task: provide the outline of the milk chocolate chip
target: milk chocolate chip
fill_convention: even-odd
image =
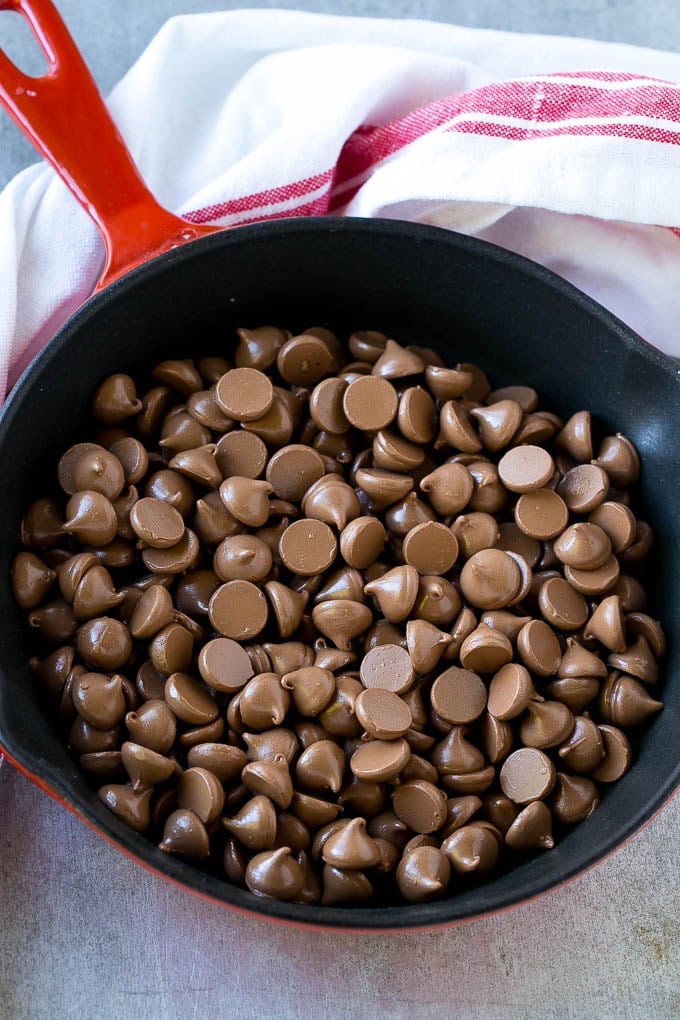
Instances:
[[[438,575],[447,573],[455,563],[458,553],[458,543],[452,532],[445,525],[435,522],[426,522],[413,527],[405,536],[402,549],[405,561],[416,568],[420,574]]]
[[[206,684],[216,691],[230,693],[240,690],[254,673],[249,657],[243,646],[230,638],[222,637],[213,639],[205,644],[201,649],[198,660],[199,671]]]
[[[458,463],[445,463],[426,476],[420,483],[421,490],[426,493],[433,508],[442,515],[457,514],[467,506],[473,494],[474,484],[473,478],[465,465]]]
[[[77,491],[66,504],[66,518],[62,529],[84,543],[97,547],[105,546],[114,540],[117,530],[117,519],[114,507],[109,499],[100,493],[92,490]]]
[[[209,770],[199,767],[191,767],[182,773],[179,779],[177,794],[177,803],[179,808],[191,811],[206,825],[215,820],[221,812],[224,802],[224,791],[218,778]]]
[[[247,367],[241,367],[230,370],[217,381],[215,392],[215,397],[218,405],[227,417],[242,422],[253,421],[265,415],[272,405],[274,398],[274,391],[270,378],[258,369]]]
[[[561,649],[559,641],[555,633],[547,624],[539,620],[532,620],[521,629],[517,637],[517,648],[522,661],[527,668],[540,676],[551,676],[557,673],[561,660]]]
[[[139,540],[146,545],[160,549],[170,548],[178,543],[184,533],[184,522],[180,513],[170,504],[160,499],[146,497],[139,500],[133,507],[130,513],[130,523]]]
[[[530,674],[526,668],[516,663],[507,663],[494,676],[489,687],[488,702],[488,711],[498,719],[505,720],[516,718],[524,711],[535,694]]]
[[[268,614],[268,608],[264,593],[250,581],[234,580],[221,585],[214,593],[209,602],[209,615],[210,621],[215,630],[224,637],[239,641],[248,640],[260,633],[266,625]]]
[[[380,555],[386,540],[386,534],[384,526],[378,518],[370,516],[363,516],[353,520],[342,531],[340,537],[340,553],[345,562],[350,566],[360,570],[364,570],[373,564]]]
[[[555,783],[556,773],[552,762],[541,750],[525,748],[514,752],[507,758],[500,772],[500,783],[504,793],[517,804],[525,804],[545,798],[551,791]]]
[[[536,849],[551,849],[554,845],[554,840],[552,834],[552,818],[550,810],[542,801],[536,801],[529,804],[521,811],[505,833],[505,841],[510,848],[517,851],[528,851]]]
[[[248,850],[256,852],[272,848],[276,838],[276,814],[273,802],[263,795],[256,795],[245,804],[235,816],[221,819],[223,826],[243,844]]]
[[[100,788],[99,797],[108,808],[131,828],[141,833],[150,825],[150,803],[152,794],[150,788],[136,793],[130,786],[118,784],[110,784]]]
[[[257,536],[244,534],[225,537],[218,547],[213,558],[213,568],[218,578],[223,581],[242,580],[257,582],[264,580],[271,571],[273,560],[272,553],[268,545]]]
[[[216,459],[217,464],[224,478],[235,476],[257,479],[264,472],[267,461],[267,447],[261,438],[253,432],[243,431],[231,431],[222,436],[217,444]]]
[[[446,818],[446,796],[442,790],[432,783],[424,780],[414,780],[400,784],[392,797],[395,814],[414,832],[428,834],[436,831],[442,827]]]
[[[397,415],[398,399],[396,391],[387,379],[379,376],[365,376],[352,381],[343,394],[343,410],[349,422],[355,427],[367,432],[376,432],[387,427]]]
[[[151,374],[160,383],[138,399],[133,378],[118,373],[101,383],[93,404],[103,429],[64,452],[56,471],[64,496],[37,500],[25,514],[11,585],[30,627],[56,649],[29,661],[81,766],[111,810],[138,831],[164,829],[160,849],[213,869],[214,851],[227,879],[258,895],[325,905],[367,902],[378,888],[415,904],[445,894],[452,870],[477,882],[516,854],[551,848],[553,820],[570,826],[598,805],[598,784],[617,780],[632,763],[627,734],[663,709],[653,692],[666,642],[661,627],[646,611],[646,593],[635,574],[652,548],[652,530],[630,510],[640,457],[622,433],[605,437],[594,460],[590,413],[578,410],[565,423],[541,406],[534,388],[515,384],[494,390],[478,365],[448,368],[430,347],[403,346],[376,330],[352,333],[348,352],[329,328],[313,325],[300,334],[269,326],[238,330],[235,355],[165,360]]]
[[[74,683],[72,694],[74,704],[80,716],[91,725],[103,730],[110,729],[123,719],[126,709],[126,702],[122,686],[122,679],[119,675],[109,676],[102,674],[85,672],[79,675]]]
[[[302,334],[287,341],[280,349],[277,355],[277,366],[281,375],[286,382],[299,386],[309,386],[317,383],[332,370],[334,359],[333,354],[325,340],[311,334]]]
[[[120,495],[125,483],[125,477],[122,465],[115,455],[101,448],[88,451],[78,458],[73,465],[73,492],[89,490],[98,492],[112,501]]]
[[[317,575],[328,569],[334,561],[337,554],[337,542],[329,526],[320,520],[303,519],[292,523],[284,532],[279,543],[279,553],[284,564],[292,572],[306,576]]]
[[[164,701],[154,699],[146,702],[135,711],[128,712],[125,718],[125,722],[130,738],[137,743],[161,754],[167,753],[173,745],[176,734],[176,717]]]
[[[555,440],[556,444],[564,448],[577,462],[584,463],[590,461],[593,456],[593,449],[591,431],[591,417],[589,411],[580,411],[572,415],[558,434]]]
[[[11,575],[12,591],[15,599],[22,609],[31,609],[37,607],[44,599],[57,576],[37,555],[29,552],[20,552],[13,560]]]
[[[345,755],[342,749],[333,741],[329,739],[321,739],[315,741],[301,753],[295,767],[295,775],[297,783],[305,789],[313,793],[322,793],[338,794],[342,788],[346,765]]]
[[[461,646],[459,654],[461,665],[466,669],[481,673],[491,673],[498,670],[512,659],[513,651],[510,640],[499,630],[494,630],[481,622],[478,627],[465,638]]]
[[[82,659],[91,667],[108,671],[114,671],[121,668],[128,660],[132,653],[132,641],[129,631],[122,622],[110,617],[101,617],[89,621],[79,628],[77,635],[77,650]]]
[[[383,740],[392,740],[404,736],[411,727],[413,719],[408,705],[394,692],[383,688],[373,687],[365,690],[360,694],[355,703],[355,714],[366,732],[373,738]]]
[[[461,874],[476,873],[480,875],[486,875],[493,871],[498,862],[500,850],[500,844],[493,831],[468,824],[456,830],[443,841],[441,849],[446,855],[453,870]]]
[[[398,472],[377,468],[362,468],[356,471],[356,482],[369,496],[376,510],[381,510],[406,496],[408,492],[412,490],[414,483],[412,477]]]
[[[263,526],[267,522],[270,513],[269,494],[274,490],[269,482],[250,478],[233,475],[223,481],[219,487],[220,496],[227,510],[239,521],[249,527],[257,528]]]
[[[397,645],[384,644],[374,647],[363,658],[360,669],[361,680],[365,688],[391,692],[397,695],[406,692],[414,681],[414,670],[407,650]]]
[[[609,478],[606,472],[596,464],[586,464],[576,466],[566,473],[558,486],[558,493],[564,500],[567,506],[572,512],[580,514],[589,513],[603,502],[609,488]]]
[[[418,573],[414,566],[404,565],[389,570],[379,578],[368,583],[365,587],[365,593],[374,596],[384,617],[391,623],[399,623],[409,616],[416,600],[419,584]]]
[[[284,846],[274,850],[264,851],[254,856],[248,863],[245,874],[246,885],[255,895],[272,897],[283,901],[296,899],[301,892],[304,880],[304,873],[299,863],[292,857],[290,847]]]
[[[549,489],[545,488],[532,491],[521,496],[516,503],[514,512],[516,524],[524,534],[536,539],[546,540],[554,538],[560,534],[566,526],[569,518],[569,510],[561,495]]]
[[[504,485],[513,492],[523,493],[532,492],[544,488],[554,473],[555,465],[549,453],[540,446],[523,445],[514,448],[505,453],[499,462],[498,469],[500,477]]]
[[[589,514],[588,521],[602,530],[610,540],[611,549],[617,555],[623,552],[633,544],[636,535],[637,523],[634,515],[630,508],[621,503],[615,502],[603,502]]]
[[[498,549],[485,549],[476,553],[464,564],[460,577],[460,583],[463,594],[472,605],[484,609],[498,609],[510,604],[518,593],[521,582],[521,576],[517,564],[508,553]]]
[[[179,720],[188,724],[202,726],[215,720],[219,713],[218,707],[213,699],[201,684],[188,674],[181,672],[173,672],[168,678],[165,684],[164,693],[165,701]]]
[[[485,686],[480,678],[476,673],[453,666],[439,675],[432,686],[430,696],[432,707],[443,719],[452,724],[460,724],[472,722],[481,715],[486,705],[487,693]]]
[[[408,762],[411,752],[407,742],[403,737],[392,740],[371,740],[359,746],[350,759],[350,767],[354,775],[361,780],[369,782],[388,782],[396,779]]]
[[[199,862],[208,857],[210,851],[209,836],[203,823],[192,811],[185,809],[173,811],[166,821],[159,849],[167,853],[175,853],[188,860]]]
[[[541,612],[547,622],[557,629],[565,631],[574,631],[580,629],[585,623],[588,618],[588,606],[583,596],[577,592],[563,579],[556,577],[546,581],[539,590],[538,601]]]
[[[327,637],[341,650],[346,651],[350,650],[350,642],[366,631],[372,620],[371,610],[364,604],[348,599],[333,599],[322,603],[314,607],[312,614],[312,621],[317,630]]]
[[[122,373],[118,373],[108,377],[96,390],[93,400],[93,414],[100,423],[106,425],[117,425],[142,410],[142,403],[137,397],[134,380],[128,375]]]
[[[637,481],[640,470],[640,462],[638,453],[630,440],[620,432],[613,436],[608,436],[602,441],[597,459],[592,463],[604,469],[614,485],[618,487],[627,487],[632,485]]]

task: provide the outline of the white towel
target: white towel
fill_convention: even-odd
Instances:
[[[149,186],[161,202],[195,222],[213,222],[230,227],[255,220],[326,213],[423,221],[488,239],[547,265],[610,308],[649,341],[672,354],[680,354],[680,236],[674,228],[680,227],[680,57],[672,54],[577,39],[506,34],[417,21],[340,18],[296,12],[259,10],[177,17],[167,23],[111,95],[109,106]],[[51,169],[40,163],[19,174],[0,195],[0,389],[10,387],[29,360],[92,291],[104,252],[92,223]]]

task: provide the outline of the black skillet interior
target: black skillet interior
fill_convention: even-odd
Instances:
[[[0,475],[3,485],[5,540],[0,551],[0,745],[20,764],[112,840],[150,866],[206,895],[254,913],[301,923],[365,929],[405,928],[446,923],[499,909],[541,893],[583,870],[619,845],[649,819],[677,787],[680,777],[680,670],[678,666],[678,579],[680,575],[680,504],[677,498],[677,437],[680,433],[680,379],[676,366],[589,299],[547,271],[501,249],[445,231],[394,222],[326,219],[287,221],[218,234],[171,253],[138,270],[87,304],[66,326],[24,376],[0,421]],[[25,630],[8,585],[9,564],[17,546],[18,524],[29,501],[43,494],[61,451],[82,435],[93,387],[108,373],[123,370],[136,373],[164,357],[229,352],[234,327],[268,322],[299,330],[313,323],[329,325],[342,335],[359,328],[381,329],[402,342],[436,347],[448,363],[472,360],[485,368],[494,384],[531,383],[562,416],[588,407],[606,430],[621,430],[633,439],[643,458],[641,514],[652,523],[661,553],[653,581],[654,609],[670,638],[663,695],[666,708],[640,737],[635,767],[605,795],[598,810],[549,851],[491,882],[428,905],[349,909],[309,907],[259,899],[158,851],[149,841],[131,831],[102,806],[50,726],[28,669]]]

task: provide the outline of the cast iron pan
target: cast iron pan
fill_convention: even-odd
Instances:
[[[360,930],[387,931],[449,924],[524,902],[578,875],[617,848],[658,812],[680,782],[680,621],[678,614],[680,567],[680,504],[677,493],[680,380],[677,367],[589,298],[543,268],[493,246],[441,230],[389,221],[325,219],[287,220],[216,233],[188,225],[159,208],[144,187],[59,16],[49,0],[0,0],[0,8],[20,11],[28,17],[50,61],[52,70],[42,79],[25,78],[0,51],[0,100],[55,166],[103,230],[108,255],[99,290],[61,330],[20,379],[0,418],[0,476],[3,480],[4,541],[0,549],[0,744],[13,763],[120,849],[159,874],[231,908],[282,922]],[[31,500],[44,493],[43,470],[51,474],[62,449],[83,436],[91,394],[102,377],[115,371],[140,372],[162,358],[224,351],[235,326],[276,322],[296,331],[315,321],[342,333],[361,328],[380,329],[402,341],[434,346],[449,363],[470,360],[483,365],[496,385],[530,383],[564,416],[588,407],[606,430],[621,430],[631,437],[643,457],[641,505],[656,534],[658,554],[652,611],[660,618],[670,640],[663,671],[665,708],[637,740],[635,766],[604,795],[599,809],[550,851],[479,887],[431,904],[366,908],[320,908],[261,899],[163,853],[116,818],[99,801],[52,728],[28,667],[27,631],[8,584],[10,562],[17,549],[20,518]],[[211,234],[176,247],[201,233]]]

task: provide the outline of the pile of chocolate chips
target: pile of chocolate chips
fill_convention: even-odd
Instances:
[[[647,609],[640,571],[653,541],[649,526],[635,517],[628,489],[638,480],[639,456],[625,435],[606,435],[594,451],[589,412],[579,410],[566,423],[540,406],[534,389],[516,385],[493,391],[482,369],[465,363],[449,369],[430,349],[402,346],[378,332],[355,332],[344,346],[324,327],[295,336],[280,328],[239,329],[233,364],[221,357],[163,361],[153,369],[151,386],[139,398],[133,378],[119,373],[102,382],[93,399],[93,439],[66,450],[56,471],[63,496],[39,499],[26,512],[12,574],[13,591],[42,650],[30,664],[49,694],[71,750],[111,811],[161,847],[260,895],[311,904],[422,901],[444,896],[543,850],[597,807],[601,788],[625,774],[633,756],[628,735],[663,706],[652,696],[665,637]]]

